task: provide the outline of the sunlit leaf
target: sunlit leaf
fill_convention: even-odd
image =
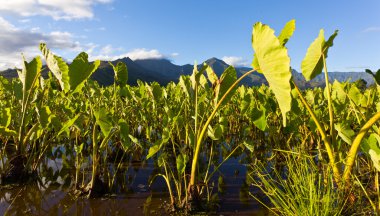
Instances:
[[[323,56],[327,59],[328,49],[333,46],[333,41],[334,39],[337,35],[338,31],[335,31],[329,38],[327,42],[325,40],[324,35],[324,31],[325,30],[321,29],[318,37],[311,43],[303,60],[301,66],[301,70],[303,75],[307,81],[311,80],[312,79],[321,73],[322,73],[323,65]]]
[[[88,54],[84,52],[82,52],[76,57],[70,65],[69,68],[68,77],[64,76],[63,77],[65,83],[68,78],[69,88],[65,89],[66,93],[69,89],[73,92],[79,92],[83,86],[84,82],[91,76],[98,67],[100,65],[100,61],[98,60],[94,61],[93,63],[89,63],[88,60]]]
[[[46,63],[49,69],[54,75],[58,80],[63,91],[68,91],[69,87],[69,82],[68,78],[69,68],[64,60],[60,57],[55,55],[47,48],[46,44],[42,43],[40,45],[40,49],[44,57],[45,57]]]
[[[94,115],[96,119],[96,123],[100,126],[101,131],[106,138],[110,133],[113,128],[112,121],[111,117],[108,114],[107,110],[104,108],[100,108],[99,110],[94,112]]]
[[[284,46],[293,34],[295,30],[295,20],[293,19],[286,23],[279,36],[278,37],[279,40],[281,45]]]
[[[122,62],[118,62],[116,66],[115,66],[111,63],[109,63],[113,68],[115,75],[115,81],[118,85],[123,86],[125,86],[127,84],[128,78],[128,70],[126,64]]]
[[[34,85],[38,84],[42,66],[42,64],[41,60],[39,56],[36,57],[29,63],[28,64],[23,56],[23,68],[21,71],[17,70],[18,74],[19,77],[23,85],[23,91],[26,98],[26,92],[30,90],[34,87]]]
[[[254,25],[252,35],[252,46],[255,52],[261,70],[266,78],[268,82],[270,87],[274,93],[279,105],[283,118],[283,124],[286,125],[286,114],[291,108],[291,90],[290,81],[291,77],[290,66],[290,59],[288,56],[287,49],[281,44],[279,40],[274,34],[274,31],[270,27],[259,22]]]
[[[129,136],[129,126],[126,121],[122,120],[119,120],[118,124],[119,126],[121,142],[122,146],[124,150],[125,151],[126,151],[130,148],[131,144]]]

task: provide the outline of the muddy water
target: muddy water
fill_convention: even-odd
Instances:
[[[147,163],[143,164],[135,164],[125,174],[129,176],[128,188],[127,192],[121,192],[98,198],[89,199],[76,197],[69,189],[73,181],[72,177],[59,176],[56,181],[53,181],[43,178],[22,186],[2,187],[0,193],[0,215],[109,215],[168,215],[163,208],[163,204],[169,202],[166,185],[161,178],[157,178],[155,182],[149,188],[148,180],[153,170],[153,163]],[[225,184],[223,188],[223,192],[219,194],[219,200],[216,204],[218,207],[216,211],[207,214],[214,215],[267,215],[268,212],[261,208],[259,204],[248,195],[249,188],[245,182],[246,178],[246,166],[239,163],[237,159],[232,158],[220,167],[220,173],[214,176],[217,180],[219,175],[223,175]],[[219,190],[214,188],[214,192]]]

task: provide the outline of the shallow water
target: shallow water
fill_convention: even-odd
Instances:
[[[0,214],[15,215],[163,215],[167,214],[163,208],[163,204],[169,202],[169,197],[166,186],[162,178],[157,178],[149,188],[148,184],[148,180],[153,170],[154,166],[152,162],[146,163],[135,163],[129,167],[128,171],[123,175],[128,175],[129,182],[127,192],[121,192],[107,195],[101,198],[96,198],[88,199],[83,197],[77,198],[74,194],[69,191],[70,184],[74,180],[69,177],[58,176],[57,180],[53,181],[43,178],[38,181],[21,186],[3,187],[0,192]],[[239,163],[239,159],[232,158],[220,167],[220,173],[224,175],[225,185],[223,193],[219,193],[219,201],[217,210],[208,214],[219,215],[267,215],[267,211],[261,208],[259,203],[248,195],[249,187],[245,184],[246,172],[246,166]],[[57,169],[61,169],[60,160],[57,159]],[[55,162],[49,161],[49,167],[54,167]],[[213,179],[216,180],[219,174],[216,174]],[[214,192],[219,191],[215,187]]]

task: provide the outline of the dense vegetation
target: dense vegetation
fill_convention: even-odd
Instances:
[[[124,63],[110,64],[114,71],[114,84],[105,88],[88,79],[100,65],[100,61],[89,63],[87,53],[80,53],[69,66],[42,43],[40,48],[49,70],[49,78],[45,79],[41,76],[42,60],[38,56],[30,62],[24,61],[24,68],[18,72],[19,79],[0,79],[0,167],[2,185],[30,182],[51,171],[47,161],[53,158],[62,158],[66,168],[60,171],[67,172],[66,178],[74,179],[70,184],[78,196],[100,196],[121,189],[125,180],[117,178],[117,173],[123,172],[123,164],[135,161],[154,160],[156,174],[150,181],[161,178],[165,179],[173,210],[199,211],[210,208],[217,192],[214,185],[223,181],[215,177],[220,166],[231,157],[243,154],[250,171],[247,175],[248,183],[247,191],[258,187],[271,202],[266,202],[256,194],[250,194],[269,208],[274,214],[315,215],[346,214],[371,212],[378,213],[380,209],[378,174],[380,167],[379,129],[377,121],[380,117],[380,88],[376,86],[365,89],[357,83],[329,82],[326,61],[328,49],[332,47],[337,31],[325,41],[323,29],[309,48],[301,67],[305,80],[311,80],[324,71],[327,88],[317,88],[301,91],[292,79],[289,57],[285,46],[296,27],[294,19],[286,24],[277,38],[269,26],[258,23],[253,26],[252,45],[254,50],[253,67],[267,78],[269,86],[252,87],[238,86],[239,81],[255,71],[249,71],[238,78],[235,69],[230,66],[218,77],[211,67],[205,63],[201,68],[195,67],[191,76],[181,76],[179,82],[161,86],[156,82],[147,83],[138,81],[137,87],[128,85],[128,69]]]

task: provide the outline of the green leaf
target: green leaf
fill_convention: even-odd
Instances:
[[[378,170],[376,171],[380,172],[380,153],[379,153],[372,149],[369,150],[369,154],[371,158],[371,160],[373,161],[374,167]]]
[[[177,170],[179,175],[182,175],[185,171],[186,167],[186,163],[187,163],[189,159],[188,155],[184,154],[181,154],[177,156],[176,160]]]
[[[211,66],[207,65],[207,63],[204,63],[205,66],[206,64],[206,71],[208,80],[210,81],[212,85],[215,85],[217,83],[218,79],[217,75],[216,74]]]
[[[350,128],[348,124],[340,123],[336,124],[335,123],[335,128],[338,132],[338,136],[344,141],[348,144],[351,145],[353,140],[353,138],[355,134],[355,132]]]
[[[0,126],[5,127],[3,128],[7,128],[10,125],[11,121],[11,112],[10,108],[3,108],[0,113]]]
[[[309,81],[321,73],[323,68],[323,61],[322,57],[324,44],[325,42],[324,35],[324,31],[325,30],[321,29],[319,35],[312,43],[309,47],[305,56],[301,64],[301,70],[303,75],[307,81]]]
[[[309,81],[321,73],[322,73],[323,65],[323,55],[326,59],[327,57],[328,49],[333,46],[333,41],[337,35],[338,31],[335,31],[329,38],[327,42],[325,40],[324,35],[324,31],[325,30],[321,29],[319,35],[312,43],[309,47],[305,56],[301,64],[301,70],[303,75],[307,81]]]
[[[351,85],[351,87],[348,93],[348,97],[358,106],[361,104],[362,98],[363,96],[359,89],[354,85]]]
[[[68,77],[64,76],[63,77],[64,81],[68,80],[69,86],[69,88],[66,88],[65,91],[66,92],[70,90],[73,92],[79,92],[83,86],[85,81],[91,76],[98,67],[101,61],[97,60],[90,64],[88,61],[88,54],[84,52],[82,52],[76,57],[70,65],[69,68]]]
[[[265,131],[267,127],[266,113],[266,109],[260,103],[259,108],[253,108],[251,113],[253,122],[256,127],[263,131]]]
[[[125,121],[121,119],[118,123],[119,125],[120,135],[122,147],[123,147],[124,151],[126,151],[130,148],[131,144],[129,137],[129,126],[126,121]]]
[[[281,44],[279,40],[274,34],[274,31],[270,27],[259,22],[254,25],[252,35],[252,46],[254,50],[257,57],[260,68],[267,80],[271,89],[274,93],[279,105],[283,118],[283,125],[286,126],[286,114],[291,108],[291,90],[290,81],[291,77],[290,66],[290,59],[288,56],[287,49]]]
[[[227,91],[237,79],[237,76],[235,68],[233,66],[229,66],[222,74],[219,80],[219,81],[215,87],[214,91],[215,93],[214,104],[215,106],[226,93]],[[222,103],[222,105],[226,104],[231,98],[234,94],[237,88],[237,86],[235,86],[233,90],[229,92]]]
[[[17,71],[20,79],[23,85],[23,93],[26,98],[26,92],[30,90],[37,84],[38,84],[38,80],[40,76],[42,65],[41,58],[38,56],[35,58],[29,63],[26,62],[24,56],[23,59],[23,67],[22,71]]]
[[[55,55],[46,47],[46,44],[42,43],[40,45],[40,49],[44,57],[45,57],[46,63],[49,69],[54,75],[58,80],[63,91],[68,91],[69,87],[69,82],[68,78],[69,68],[66,63],[62,58]]]
[[[61,129],[57,134],[57,136],[58,136],[64,132],[66,131],[67,133],[70,126],[71,127],[75,122],[81,114],[77,114],[74,118],[70,119],[64,123]]]
[[[45,107],[37,108],[37,112],[39,119],[38,119],[42,127],[44,128],[48,127],[51,122],[52,114],[50,108],[47,106],[43,106]]]
[[[279,41],[282,46],[285,46],[287,42],[293,34],[295,29],[295,20],[293,19],[286,23],[279,36],[278,37]],[[253,67],[257,72],[262,73],[260,66],[255,52],[253,59],[252,65]]]
[[[278,37],[279,40],[281,45],[284,46],[293,34],[295,30],[295,20],[293,19],[286,23],[279,36]]]
[[[106,138],[110,133],[113,128],[112,121],[111,117],[109,116],[107,110],[104,108],[102,108],[97,111],[94,112],[94,115],[96,119],[96,123],[100,126],[101,131]]]
[[[161,142],[162,141],[158,140],[154,143],[154,145],[149,148],[148,154],[146,158],[147,159],[151,158],[153,156],[160,150],[162,145],[161,146]]]
[[[115,82],[120,86],[125,86],[127,84],[128,78],[128,70],[126,64],[122,62],[118,62],[116,66],[115,66],[110,62],[109,64],[112,66],[115,74]]]

